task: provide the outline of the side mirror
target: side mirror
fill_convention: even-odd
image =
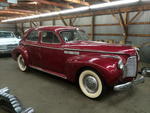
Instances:
[[[141,74],[147,76],[149,76],[150,78],[150,67],[145,67],[141,69]]]

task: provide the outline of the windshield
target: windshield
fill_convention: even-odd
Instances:
[[[11,32],[0,32],[0,38],[14,38],[15,37],[13,33]]]
[[[75,41],[79,40],[86,41],[89,39],[87,35],[84,31],[78,30],[68,30],[66,31],[62,31],[60,34],[64,41],[67,42]]]

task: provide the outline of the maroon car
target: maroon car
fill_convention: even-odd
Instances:
[[[118,45],[108,44],[103,42],[89,41],[88,37],[84,31],[78,28],[74,27],[64,27],[58,26],[56,27],[42,27],[29,29],[25,34],[23,38],[20,42],[20,44],[17,48],[12,51],[12,57],[16,60],[21,71],[25,71],[29,68],[33,68],[47,73],[61,77],[68,80],[72,82],[78,82],[82,92],[90,98],[96,98],[101,96],[106,87],[112,86],[114,90],[118,91],[126,89],[131,87],[137,84],[144,82],[144,76],[137,77],[138,58],[138,53],[136,49],[130,46]]]

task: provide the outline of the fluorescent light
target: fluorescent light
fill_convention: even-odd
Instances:
[[[89,6],[76,8],[72,9],[65,10],[54,12],[47,13],[36,15],[23,17],[10,19],[0,21],[3,22],[11,22],[16,21],[27,20],[39,18],[48,17],[52,17],[56,16],[61,15],[71,14],[79,12],[80,14],[80,12],[91,11],[98,10],[106,8],[117,8],[121,6],[131,5],[137,3],[139,3],[143,1],[147,1],[149,0],[142,0],[142,1],[140,0],[123,0],[119,1],[111,2],[106,3],[93,5]]]
[[[122,0],[120,1],[111,2],[100,4],[92,5],[91,4],[90,9],[101,9],[111,7],[116,7],[116,8],[122,5],[126,5],[134,3],[138,2],[137,3],[141,0]]]
[[[89,9],[88,5],[87,7],[83,7],[71,9],[60,11],[60,14],[68,14],[72,13],[81,12],[89,10]]]

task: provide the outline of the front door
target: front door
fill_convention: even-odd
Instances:
[[[64,62],[65,64],[64,57],[63,48],[61,47],[62,45],[60,40],[59,37],[57,37],[55,33],[50,31],[41,31],[41,38],[40,45],[41,43],[41,48],[40,52],[41,50],[42,64],[42,68],[48,71],[55,72],[60,74],[64,74]]]
[[[28,35],[26,40],[25,43],[26,46],[28,51],[29,58],[29,62],[31,66],[40,67],[40,63],[41,59],[40,54],[39,39],[39,32],[35,30],[33,31],[31,31],[29,35]]]

